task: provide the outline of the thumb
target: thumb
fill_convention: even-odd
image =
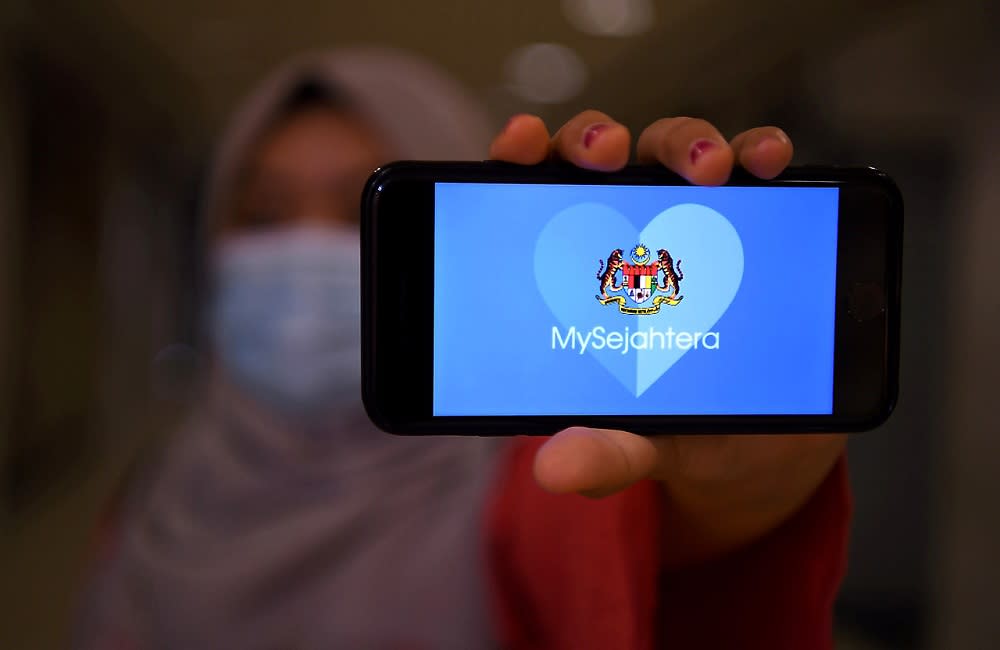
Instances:
[[[622,431],[573,427],[558,433],[547,441],[537,452],[534,463],[534,477],[543,489],[553,493],[577,493],[596,498],[613,494],[648,476],[656,464],[657,450],[649,439]]]

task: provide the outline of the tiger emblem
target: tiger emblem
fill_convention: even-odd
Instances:
[[[612,250],[607,259],[607,264],[606,269],[602,259],[599,263],[599,268],[596,277],[600,282],[600,291],[601,297],[605,300],[609,300],[608,291],[619,291],[623,288],[621,284],[615,284],[615,277],[617,272],[621,269],[624,264],[623,257],[623,251],[621,248]]]
[[[666,249],[660,249],[657,251],[658,259],[657,265],[659,270],[663,275],[663,280],[658,286],[660,290],[665,291],[672,288],[672,292],[668,299],[671,300],[681,300],[679,294],[680,290],[679,283],[684,277],[680,264],[682,260],[677,260],[676,267],[676,271],[673,259]]]
[[[657,250],[655,259],[652,250],[640,242],[632,248],[627,259],[622,248],[613,249],[605,261],[601,259],[596,277],[599,281],[599,295],[594,296],[602,306],[615,305],[621,313],[632,315],[647,315],[659,313],[662,307],[675,307],[681,302],[680,283],[684,278],[680,259],[675,261],[666,248]]]

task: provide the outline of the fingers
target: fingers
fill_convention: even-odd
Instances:
[[[521,164],[537,164],[550,157],[560,158],[582,168],[603,171],[616,171],[627,164],[630,155],[631,137],[627,128],[600,111],[588,110],[579,114],[567,122],[551,140],[542,120],[536,116],[523,114],[512,117],[502,131],[495,138],[490,149],[490,158]]]
[[[497,160],[528,165],[540,163],[550,156],[550,137],[543,121],[537,116],[526,114],[520,114],[511,117],[504,128],[494,139],[490,147],[489,158]]]
[[[587,110],[577,115],[564,124],[555,135],[552,143],[554,156],[563,159],[583,168],[602,171],[617,171],[626,165],[630,156],[631,136],[626,127],[610,118],[607,114],[594,110]]]
[[[643,131],[637,143],[637,156],[640,163],[660,163],[697,185],[719,185],[728,181],[735,159],[733,150],[718,130],[707,121],[688,117],[675,117],[657,120]]]
[[[777,176],[791,161],[793,149],[790,139],[780,128],[770,126],[754,128],[739,134],[728,143],[718,130],[707,121],[688,117],[675,117],[658,120],[645,129],[640,136],[637,145],[638,162],[643,163],[660,163],[697,185],[720,185],[728,180],[734,164],[739,164],[756,176],[767,179]],[[490,148],[490,158],[521,164],[537,164],[551,157],[560,158],[582,168],[603,171],[615,171],[625,166],[629,159],[630,134],[627,128],[600,111],[587,110],[572,118],[551,138],[542,120],[535,115],[521,114],[513,116],[494,140]]]
[[[621,431],[573,427],[560,432],[548,440],[539,450],[535,458],[534,467],[535,479],[543,489],[555,493],[579,493],[592,497],[601,497],[621,490],[649,475],[656,464],[657,452],[652,442],[646,438]]]
[[[534,463],[534,477],[541,487],[553,493],[577,493],[596,498],[617,492],[646,477],[664,483],[676,499],[697,507],[725,502],[752,503],[761,508],[768,504],[796,503],[818,485],[843,450],[846,438],[843,434],[791,434],[734,436],[688,435],[639,436],[621,431],[573,427],[556,434],[538,450]]]
[[[793,153],[793,147],[789,138],[780,128],[770,126],[747,130],[734,137],[730,143],[739,164],[756,176],[763,179],[770,179],[782,172],[792,159]]]

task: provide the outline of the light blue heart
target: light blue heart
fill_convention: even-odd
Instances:
[[[735,229],[723,215],[705,206],[691,203],[672,206],[654,217],[640,232],[617,210],[600,203],[582,203],[563,210],[547,224],[538,237],[534,257],[535,281],[541,296],[561,326],[560,337],[572,327],[584,334],[601,325],[607,331],[666,330],[671,327],[675,332],[709,332],[728,309],[741,285],[744,266],[743,246]],[[627,262],[632,247],[641,242],[653,252],[661,248],[668,249],[675,261],[680,260],[684,277],[680,284],[683,300],[676,306],[663,305],[656,315],[631,315],[620,313],[615,304],[603,305],[597,301],[599,264],[615,248],[623,248]],[[633,350],[587,349],[589,353],[635,396],[640,397],[688,351],[675,346],[671,349]],[[727,332],[719,332],[719,350],[696,350],[700,354],[717,354],[725,347]],[[556,348],[553,354],[576,354],[580,352]]]

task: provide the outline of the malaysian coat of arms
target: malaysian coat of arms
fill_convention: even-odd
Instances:
[[[631,263],[625,260],[623,250],[619,248],[611,251],[606,261],[602,259],[596,277],[600,282],[599,295],[595,296],[602,305],[616,304],[622,313],[641,315],[658,313],[662,305],[677,306],[683,297],[680,293],[680,281],[684,278],[679,259],[675,263],[667,249],[656,250],[656,260],[652,259],[651,250],[641,243],[632,248],[629,255]]]

